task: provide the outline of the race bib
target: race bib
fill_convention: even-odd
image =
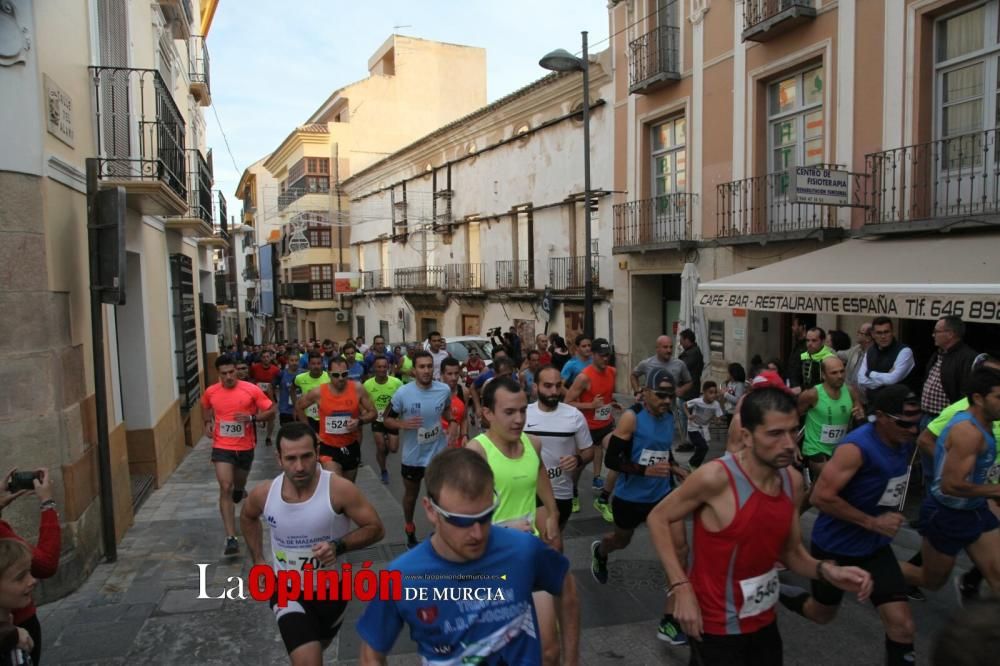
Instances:
[[[559,478],[563,475],[563,469],[558,466],[554,466],[556,467],[547,468],[547,474],[549,479],[552,480]]]
[[[380,423],[384,423],[385,413],[386,409],[383,409],[377,412],[377,414],[376,421]]]
[[[986,477],[986,483],[995,484],[1000,483],[1000,463],[996,463],[987,470]]]
[[[612,409],[612,405],[604,405],[594,410],[594,420],[601,421],[609,420],[611,417]]]
[[[244,422],[232,421],[222,421],[219,425],[219,433],[221,437],[238,439],[244,437]]]
[[[350,415],[331,415],[324,418],[324,430],[325,434],[336,435],[342,435],[349,434],[351,430],[349,423],[351,419]]]
[[[882,495],[878,502],[878,506],[898,507],[901,499],[905,491],[909,475],[908,473],[889,479]]]
[[[762,575],[740,581],[744,601],[738,616],[741,619],[754,616],[769,610],[773,607],[778,600],[780,586],[777,569],[774,568]]]
[[[264,382],[260,382],[256,385],[262,390],[260,391],[267,393],[271,385],[268,383]]]
[[[469,370],[468,372],[467,370],[467,375],[470,379],[474,379],[478,377],[480,375],[480,371],[476,370]]]
[[[432,444],[439,440],[441,435],[442,429],[440,423],[436,423],[432,428],[426,428],[420,427],[417,431],[417,440],[418,444]]]
[[[847,431],[847,425],[823,425],[820,438],[820,444],[836,445],[840,443]]]
[[[319,416],[318,405],[314,404],[306,408],[305,412],[306,416],[314,420],[318,420]]]
[[[533,532],[534,530],[533,522],[534,516],[529,514],[497,523],[496,526],[519,530],[525,532]]]
[[[315,570],[323,568],[323,564],[313,553],[311,548],[288,548],[276,551],[274,555],[276,568],[286,570],[295,570],[300,571],[304,569],[307,564],[312,566]]]
[[[667,451],[645,449],[641,452],[638,464],[648,466],[669,460],[669,452]]]

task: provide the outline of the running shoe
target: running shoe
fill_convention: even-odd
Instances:
[[[224,556],[231,556],[239,554],[239,549],[238,540],[236,536],[230,536],[226,538],[226,543],[224,552]]]
[[[979,594],[979,586],[970,584],[965,581],[965,575],[955,575],[952,582],[956,597],[959,607],[964,608],[966,602],[978,600]]]
[[[672,616],[663,618],[657,629],[657,638],[674,646],[682,646],[688,644],[688,637],[681,628],[679,624]]]
[[[572,513],[579,513],[581,507],[579,497],[574,496],[572,499],[571,510]]]
[[[419,543],[419,542],[415,535],[415,531],[406,531],[406,544],[408,549],[415,548]]]
[[[591,572],[594,579],[601,584],[606,584],[608,579],[607,557],[603,557],[598,554],[598,548],[601,542],[599,539],[592,543],[591,549],[592,553]]]
[[[381,481],[384,485],[388,485],[389,483],[389,475],[387,470],[382,470],[381,473]]]
[[[232,492],[232,499],[235,505],[236,504],[240,503],[243,498],[247,495],[245,489],[234,489]]]
[[[604,486],[604,479],[599,476],[594,476],[592,483],[592,488],[595,490],[602,490]]]
[[[603,518],[606,522],[613,523],[613,513],[609,502],[602,502],[599,498],[594,500],[593,506]]]
[[[925,602],[927,599],[923,592],[919,588],[915,586],[908,586],[906,593],[907,598],[912,601]]]

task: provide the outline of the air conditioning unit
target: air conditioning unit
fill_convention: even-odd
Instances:
[[[335,321],[339,323],[345,323],[349,321],[349,312],[345,311],[339,311],[339,310],[335,312]]]

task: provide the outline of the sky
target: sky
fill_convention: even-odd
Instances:
[[[221,0],[207,40],[210,57],[212,108],[205,108],[208,146],[213,149],[215,187],[224,193],[232,216],[240,213],[234,194],[242,170],[278,146],[294,127],[304,122],[333,90],[366,77],[368,57],[393,33],[487,49],[487,94],[489,103],[547,74],[536,62],[546,53],[558,47],[580,54],[582,30],[587,30],[592,53],[608,48],[608,0],[368,0],[362,3],[344,0]],[[223,139],[223,131],[232,153],[231,158]]]

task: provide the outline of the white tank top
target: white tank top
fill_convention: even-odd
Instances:
[[[302,570],[306,564],[311,564],[315,570],[324,567],[312,553],[313,544],[332,541],[342,537],[350,530],[351,522],[347,516],[336,512],[332,507],[330,493],[330,471],[319,469],[320,479],[313,496],[304,502],[288,503],[282,499],[281,492],[284,475],[280,475],[272,481],[264,508],[264,517],[269,528],[274,570]]]

